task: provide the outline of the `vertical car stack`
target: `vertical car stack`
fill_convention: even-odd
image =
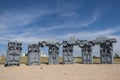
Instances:
[[[49,48],[48,53],[49,57],[48,55],[48,64],[59,64],[59,51],[60,43],[58,42],[49,42],[43,41],[41,44],[42,47],[47,46]]]
[[[97,38],[93,41],[95,45],[96,44],[100,46],[100,58],[101,64],[113,64],[114,63],[113,58],[113,43],[117,42],[118,41],[114,38],[100,37]]]
[[[40,65],[40,54],[39,45],[37,44],[30,44],[32,45],[28,45],[28,65]]]
[[[62,45],[63,43],[63,64],[73,64],[74,58],[73,53],[73,49],[74,45],[77,45],[74,43],[72,43],[68,41],[63,41]]]
[[[74,41],[64,41],[60,44],[59,42],[54,42],[44,41],[37,43],[39,44],[34,44],[28,45],[28,65],[39,65],[40,63],[40,49],[38,48],[42,47],[46,47],[44,46],[48,47],[48,64],[59,64],[59,53],[60,53],[59,49],[62,43],[63,64],[73,64],[74,62],[74,57],[73,52],[74,52],[73,50],[74,46],[79,46],[81,49],[82,59],[82,63],[85,64],[91,64],[93,63],[92,48],[95,45],[99,45],[100,49],[100,63],[103,64],[112,64],[114,63],[113,58],[113,43],[115,43],[118,41],[114,38],[103,37],[99,37],[94,40],[90,41],[86,40],[80,40],[78,39]],[[8,48],[6,57],[5,66],[14,65],[18,65],[19,67],[20,63],[20,59],[22,48],[22,43],[15,41],[14,42],[10,41],[8,43]]]
[[[21,47],[22,43],[16,41],[14,42],[10,42],[9,40],[7,53],[6,57],[5,66],[14,65],[15,65],[19,66],[20,64],[20,58],[22,49],[22,45]]]
[[[92,50],[92,46],[93,46],[95,45],[91,42],[93,41],[81,40],[76,40],[76,42],[79,46],[81,49],[82,59],[82,63],[85,64],[92,64],[93,62]]]

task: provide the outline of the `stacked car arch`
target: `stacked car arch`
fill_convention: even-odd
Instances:
[[[59,64],[59,57],[60,52],[59,50],[61,45],[62,47],[63,63],[64,64],[73,64],[74,62],[73,51],[74,53],[73,47],[75,46],[79,46],[81,49],[82,59],[82,63],[85,64],[91,64],[93,63],[93,59],[92,48],[93,46],[98,45],[100,46],[100,63],[103,64],[112,64],[114,63],[113,58],[113,43],[116,43],[117,42],[116,38],[100,37],[99,37],[94,40],[90,41],[86,40],[82,40],[78,39],[72,42],[68,41],[63,41],[62,43],[56,42],[52,42],[42,41],[37,43],[39,44],[34,44],[28,45],[28,65],[40,65],[40,48],[47,46],[49,48],[48,51],[48,64]],[[14,65],[18,65],[19,67],[20,63],[20,59],[22,48],[22,43],[21,43],[17,41],[12,41],[14,42],[9,41],[8,44],[7,56],[6,57],[5,66]]]

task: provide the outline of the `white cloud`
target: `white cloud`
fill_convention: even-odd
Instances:
[[[96,11],[91,18],[92,19],[90,19],[87,21],[82,22],[81,25],[81,26],[85,26],[83,27],[88,26],[96,22],[100,13],[97,11]]]
[[[56,26],[52,26],[52,27],[40,28],[39,29],[40,32],[45,32],[53,30],[60,29],[61,27]]]
[[[30,34],[28,34],[24,36],[25,35],[21,36],[16,37],[18,38],[14,38],[11,40],[17,40],[27,43],[32,43],[36,42],[36,43],[40,41],[47,40],[47,41],[50,40],[56,41],[63,40],[67,40],[72,36],[76,36],[76,38],[80,39],[93,40],[98,37],[101,36],[105,36],[105,35],[110,38],[115,38],[119,41],[118,42],[114,44],[114,53],[118,53],[119,51],[120,40],[120,36],[116,36],[112,34],[115,33],[119,31],[117,27],[117,29],[108,29],[103,31],[89,32],[83,32],[73,33],[69,33],[65,35],[66,34],[58,35],[52,35],[51,39],[50,36],[38,37],[33,36],[35,37],[30,36],[32,37],[28,37],[26,36]],[[93,54],[99,55],[99,48],[100,47],[97,46],[93,47]],[[74,48],[75,50],[74,51],[76,52],[73,52],[77,55],[81,54],[80,53],[80,48],[76,47]]]
[[[98,11],[94,12],[94,13],[92,17],[90,15],[90,17],[86,19],[81,21],[79,18],[80,21],[72,21],[74,20],[70,21],[72,20],[67,20],[66,23],[60,24],[47,28],[40,28],[40,31],[45,32],[43,31],[48,31],[57,30],[61,29],[61,30],[66,28],[70,29],[68,28],[72,29],[70,28],[76,28],[77,29],[78,28],[89,27],[89,26],[97,21],[99,14],[99,12]]]
[[[114,47],[114,53],[118,53],[120,55],[119,49],[120,41],[120,36],[118,36],[120,35],[116,36],[112,34],[116,33],[120,31],[120,28],[119,27],[115,29],[108,29],[100,31],[92,32],[80,32],[72,33],[64,34],[56,37],[59,39],[64,40],[68,40],[71,36],[75,36],[77,38],[81,40],[93,40],[98,37],[103,36],[107,36],[109,38],[116,38],[117,39],[117,43],[112,44],[114,45],[113,49]],[[99,56],[99,46],[94,46],[93,49],[93,55],[95,55]],[[75,48],[74,52],[75,50],[75,53],[78,53],[80,49],[79,48]],[[80,54],[75,54],[78,55]]]
[[[119,27],[115,29],[109,29],[98,31],[84,32],[86,31],[81,32],[77,32],[69,33],[65,35],[64,34],[57,37],[60,38],[67,38],[67,39],[71,37],[72,36],[74,36],[81,39],[93,39],[99,36],[105,36],[112,35],[112,34],[120,31]]]
[[[21,13],[19,12],[9,12],[7,11],[0,15],[1,19],[0,17],[0,43],[2,44],[6,44],[8,40],[17,40],[26,43],[36,43],[40,41],[47,40],[58,41],[67,40],[72,36],[77,36],[75,37],[81,39],[92,40],[96,38],[96,37],[103,36],[113,37],[117,38],[118,42],[117,44],[114,44],[114,52],[119,52],[120,38],[120,36],[116,36],[112,34],[120,31],[120,28],[113,29],[109,29],[98,31],[93,31],[89,32],[85,31],[79,32],[75,32],[66,34],[62,34],[65,31],[61,31],[61,34],[58,35],[55,33],[49,35],[49,33],[43,34],[44,32],[56,30],[62,29],[60,30],[67,28],[67,29],[69,28],[73,29],[74,28],[78,29],[79,28],[88,27],[92,24],[93,24],[98,20],[100,12],[95,12],[92,16],[87,18],[82,21],[74,21],[74,22],[69,20],[66,22],[62,24],[58,24],[54,26],[45,28],[47,27],[37,28],[36,30],[36,27],[22,29],[27,25],[29,25],[36,21],[37,19],[46,15],[59,12],[60,11],[55,10],[49,11],[51,10],[45,10],[37,11],[37,10],[32,12],[30,11]],[[76,47],[75,48],[75,54],[78,55],[79,55],[78,53],[80,52],[80,48]],[[70,17],[69,16],[77,15],[73,12],[74,13],[69,15],[66,13],[61,13],[62,15]],[[94,54],[98,54],[97,52],[100,50],[96,51],[95,49],[93,50]],[[17,28],[15,31],[12,29]],[[21,31],[19,34],[16,32],[18,32]],[[18,31],[16,31],[17,29]],[[20,28],[21,27],[23,28]]]
[[[1,28],[5,27],[3,28],[8,28],[20,26],[24,26],[33,22],[35,19],[36,18],[40,15],[37,14],[27,13],[22,12],[24,13],[14,12],[7,11],[5,12],[4,13],[0,15],[1,19],[0,17],[0,26]]]

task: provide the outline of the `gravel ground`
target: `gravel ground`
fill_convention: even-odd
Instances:
[[[42,64],[38,66],[32,65],[34,66],[28,66],[24,64],[21,64],[19,67],[17,66],[4,67],[4,65],[0,65],[0,80],[120,80],[120,64],[74,64],[60,65],[62,64],[56,65],[48,65]]]

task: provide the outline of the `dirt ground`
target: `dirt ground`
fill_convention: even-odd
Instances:
[[[42,64],[38,66],[32,65],[34,66],[28,66],[24,64],[21,64],[19,67],[17,66],[4,67],[4,65],[0,65],[0,80],[120,80],[120,64],[73,64],[61,65],[63,64],[55,65],[48,65]]]

